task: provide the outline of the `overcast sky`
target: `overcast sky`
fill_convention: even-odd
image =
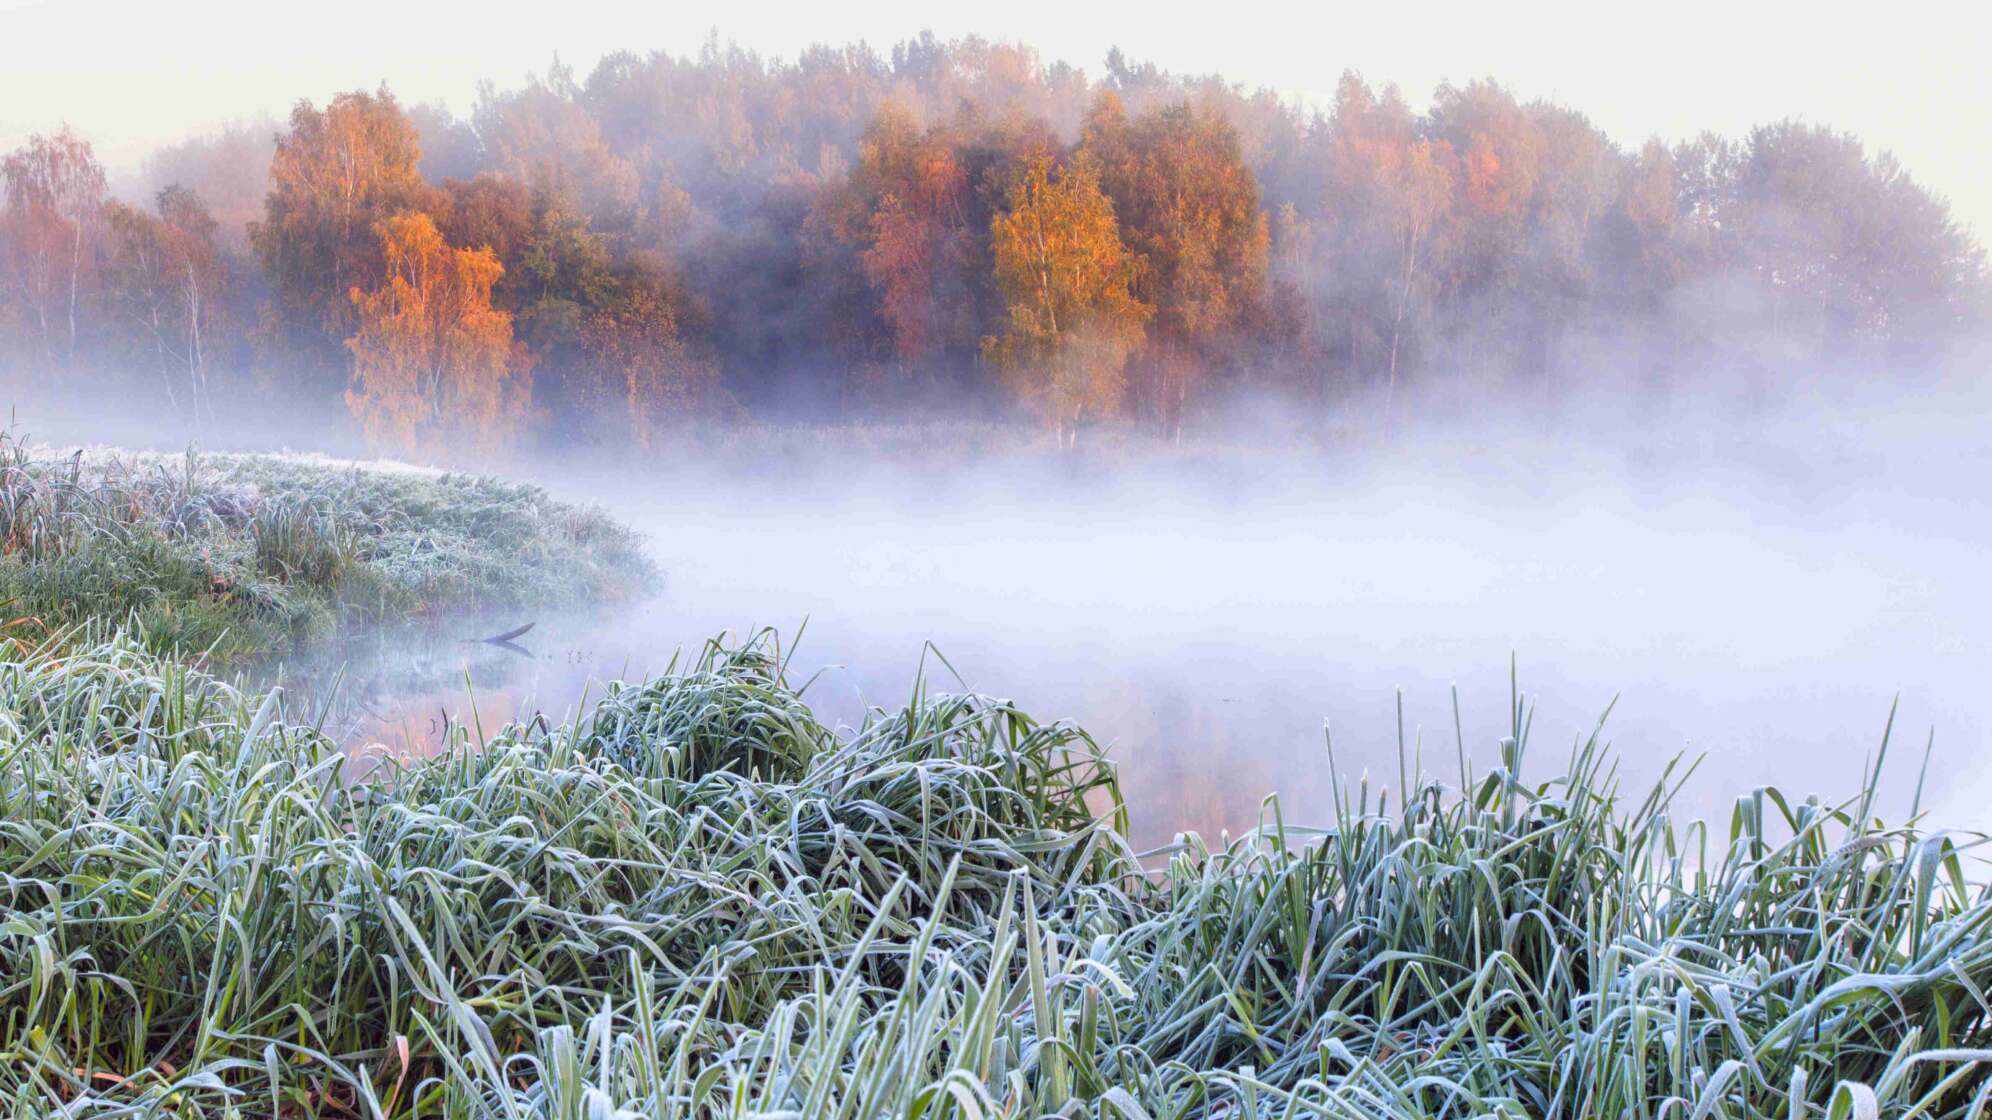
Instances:
[[[0,145],[11,148],[30,133],[67,121],[90,139],[113,170],[134,164],[151,146],[238,116],[283,112],[293,101],[386,82],[406,101],[442,100],[462,112],[483,78],[511,85],[558,54],[584,74],[602,54],[616,49],[692,51],[711,33],[765,53],[789,56],[810,43],[865,40],[882,49],[921,30],[1022,41],[1097,73],[1110,46],[1179,72],[1211,73],[1299,98],[1324,100],[1345,68],[1398,84],[1420,104],[1440,80],[1492,76],[1526,97],[1548,97],[1582,111],[1624,145],[1711,129],[1736,135],[1756,123],[1792,116],[1844,128],[1896,156],[1983,237],[1992,229],[1992,71],[1985,58],[1992,17],[1963,13],[1985,5],[1902,3],[1837,10],[1828,3],[1498,3],[1336,4],[1287,0],[1235,0],[1199,5],[1022,0],[978,6],[911,0],[728,0],[724,3],[487,0],[476,5],[360,0],[310,4],[224,0],[0,0]]]

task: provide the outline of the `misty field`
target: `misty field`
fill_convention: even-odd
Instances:
[[[803,701],[772,635],[763,634],[611,692],[567,724],[511,723],[480,741],[458,726],[448,751],[348,779],[346,756],[273,696],[245,695],[120,638],[62,651],[13,640],[0,658],[0,1095],[14,1116],[1224,1116],[1982,1116],[1992,1095],[1992,905],[1973,838],[1873,820],[1871,786],[1834,805],[1751,790],[1714,826],[1672,820],[1666,788],[1623,794],[1596,739],[1553,761],[1534,757],[1520,700],[1507,725],[1461,738],[1455,776],[1405,775],[1395,791],[1348,787],[1329,828],[1300,828],[1269,804],[1264,828],[1218,851],[1189,836],[1163,854],[1132,851],[1114,768],[1087,734],[989,698],[918,691],[852,730],[826,728]]]

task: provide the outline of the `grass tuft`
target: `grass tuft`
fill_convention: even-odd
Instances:
[[[1983,1116],[1992,1095],[1992,903],[1970,837],[1870,819],[1871,789],[1836,805],[1750,791],[1723,828],[1673,822],[1665,788],[1623,799],[1595,739],[1544,776],[1527,772],[1527,719],[1518,705],[1493,771],[1452,785],[1412,773],[1412,796],[1387,805],[1351,790],[1328,828],[1289,827],[1270,802],[1264,827],[1215,852],[1190,835],[1151,871],[1131,849],[1113,769],[1089,736],[988,698],[915,691],[906,704],[836,733],[815,721],[768,636],[710,646],[680,672],[622,687],[569,726],[516,722],[479,744],[455,727],[447,751],[350,779],[336,745],[287,711],[281,694],[247,695],[151,653],[137,638],[0,647],[0,1109],[16,1115],[486,1117],[1700,1117]]]

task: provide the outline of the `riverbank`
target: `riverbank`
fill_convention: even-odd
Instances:
[[[284,454],[165,454],[93,448],[54,452],[0,432],[0,598],[10,632],[32,639],[90,624],[128,626],[150,645],[211,666],[228,667],[288,654],[353,627],[425,616],[531,607],[563,608],[632,600],[658,578],[636,535],[596,508],[556,500],[537,486],[395,464]]]

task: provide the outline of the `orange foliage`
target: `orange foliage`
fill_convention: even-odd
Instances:
[[[1130,119],[1115,96],[1102,95],[1086,125],[1082,151],[1099,162],[1101,183],[1111,198],[1129,246],[1147,262],[1135,293],[1154,308],[1155,345],[1151,345],[1143,394],[1148,411],[1179,434],[1192,398],[1192,384],[1228,365],[1222,348],[1261,313],[1265,299],[1269,258],[1269,228],[1254,174],[1245,163],[1236,128],[1208,106],[1180,103]]]
[[[52,135],[37,136],[0,162],[0,176],[5,182],[6,206],[0,217],[0,290],[25,321],[26,331],[36,339],[36,356],[50,367],[69,365],[75,359],[94,284],[106,178],[89,145],[66,128]]]
[[[374,234],[378,222],[405,209],[426,209],[427,188],[417,171],[420,149],[418,131],[386,90],[374,95],[355,91],[337,96],[322,112],[303,102],[292,111],[290,131],[279,138],[270,169],[270,189],[263,220],[252,226],[251,237],[273,285],[293,317],[312,320],[335,339],[351,332],[353,304],[339,296],[379,273],[381,243]]]
[[[513,360],[511,315],[491,307],[491,290],[504,268],[488,249],[455,249],[446,244],[428,215],[410,212],[391,217],[377,228],[386,269],[381,283],[369,292],[354,287],[349,296],[359,316],[359,330],[346,342],[355,359],[353,381],[346,394],[347,405],[373,444],[402,453],[433,451],[448,446],[493,445],[507,435],[522,410],[530,386]]]
[[[1087,413],[1110,414],[1119,408],[1128,356],[1142,341],[1151,309],[1131,295],[1140,262],[1122,244],[1111,203],[1099,187],[1096,170],[1087,158],[1055,170],[1048,154],[1033,159],[1009,192],[1009,208],[991,221],[995,275],[1010,314],[1004,335],[985,340],[985,350],[1004,372],[1013,390],[1051,421],[1063,435]]]
[[[944,136],[933,132],[919,133],[910,117],[887,108],[872,130],[862,151],[863,171],[874,180],[880,199],[869,226],[869,245],[859,257],[864,274],[879,294],[881,314],[892,330],[894,355],[908,364],[925,358],[937,347],[945,308],[939,305],[939,273],[958,264],[963,254],[965,174]]]

